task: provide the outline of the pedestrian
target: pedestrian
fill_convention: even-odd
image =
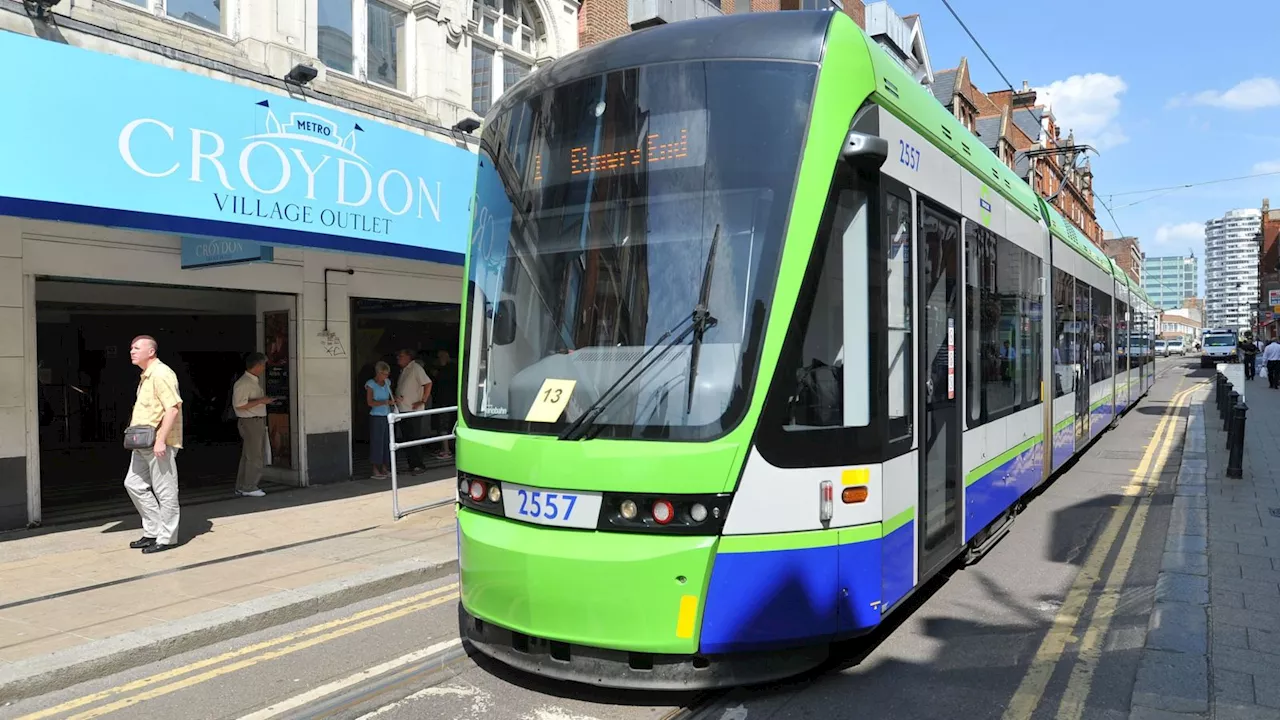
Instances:
[[[457,390],[457,366],[447,349],[438,349],[432,382],[432,394],[438,408],[448,407],[456,404]],[[452,434],[456,421],[456,412],[440,413],[434,416],[437,435],[444,436]],[[434,454],[437,459],[452,460],[454,440],[445,440],[438,444]]]
[[[266,366],[266,355],[255,351],[246,357],[246,370],[233,386],[232,401],[237,419],[238,430],[242,441],[242,450],[236,484],[237,496],[260,497],[266,496],[259,486],[264,463],[264,447],[266,440],[266,424],[267,406],[276,400],[266,396],[261,382]]]
[[[182,402],[177,377],[173,370],[157,357],[158,345],[154,338],[145,335],[134,338],[130,347],[130,362],[142,370],[130,421],[130,430],[149,427],[155,435],[151,447],[129,446],[132,452],[124,486],[142,519],[144,537],[130,543],[130,547],[148,554],[176,547],[180,515],[176,457],[183,444]]]
[[[404,413],[426,409],[430,396],[432,382],[423,366],[416,361],[414,351],[409,349],[401,349],[396,358],[401,371],[397,386],[397,412]],[[423,415],[398,421],[395,425],[402,430],[400,442],[407,442],[425,437]],[[410,472],[414,474],[425,473],[422,445],[406,448]]]
[[[370,461],[373,467],[372,479],[387,479],[389,471],[390,439],[388,418],[390,407],[394,403],[392,387],[389,377],[391,372],[389,364],[381,360],[375,363],[375,377],[367,381],[365,385],[367,403],[370,408]]]
[[[1253,340],[1253,336],[1251,332],[1246,332],[1238,344],[1241,355],[1241,361],[1244,367],[1244,375],[1246,380],[1254,379],[1256,371],[1256,360],[1259,350]]]
[[[1280,341],[1271,341],[1264,349],[1262,355],[1262,359],[1265,364],[1268,382],[1271,389],[1275,389],[1280,388]]]

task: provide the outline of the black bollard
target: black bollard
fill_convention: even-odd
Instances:
[[[1228,403],[1227,407],[1232,410],[1227,413],[1224,419],[1223,430],[1229,432],[1231,428],[1231,422],[1233,415],[1233,411],[1240,400],[1239,392],[1231,390],[1228,396]]]
[[[1234,441],[1229,448],[1229,460],[1227,470],[1227,477],[1238,479],[1242,477],[1242,469],[1247,410],[1247,405],[1242,402],[1234,406],[1232,416],[1232,436]]]
[[[1230,418],[1231,398],[1231,394],[1233,391],[1233,385],[1229,380],[1224,383],[1224,390],[1220,418],[1224,424],[1223,429],[1226,430],[1226,421]]]
[[[1214,396],[1217,410],[1219,413],[1219,417],[1221,417],[1225,400],[1225,386],[1226,380],[1224,375],[1219,371],[1215,376]]]

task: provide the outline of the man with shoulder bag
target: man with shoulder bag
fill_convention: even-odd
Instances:
[[[144,536],[129,546],[148,554],[176,547],[180,513],[176,456],[182,445],[182,403],[176,373],[157,358],[157,342],[151,336],[139,336],[132,341],[130,348],[130,361],[142,370],[130,423],[125,433],[124,447],[132,452],[125,482],[125,488],[142,518]]]

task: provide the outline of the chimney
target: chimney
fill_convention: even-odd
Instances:
[[[1011,100],[1011,106],[1016,109],[1026,107],[1034,107],[1037,96],[1036,92],[1030,87],[1028,82],[1023,80],[1021,90],[1013,92]]]

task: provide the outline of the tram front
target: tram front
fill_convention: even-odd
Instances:
[[[794,299],[798,277],[779,272],[812,111],[830,13],[783,13],[770,21],[682,23],[629,36],[575,53],[528,78],[501,99],[482,131],[472,242],[468,254],[458,448],[461,626],[476,647],[512,665],[547,675],[616,686],[672,688],[714,685],[782,674],[819,662],[826,647],[737,663],[727,657],[709,657],[699,641],[715,550],[753,432],[776,343],[790,321],[790,307],[775,305],[775,290],[784,283]],[[794,267],[803,270],[841,138],[849,124],[829,131],[826,176],[817,179]]]

